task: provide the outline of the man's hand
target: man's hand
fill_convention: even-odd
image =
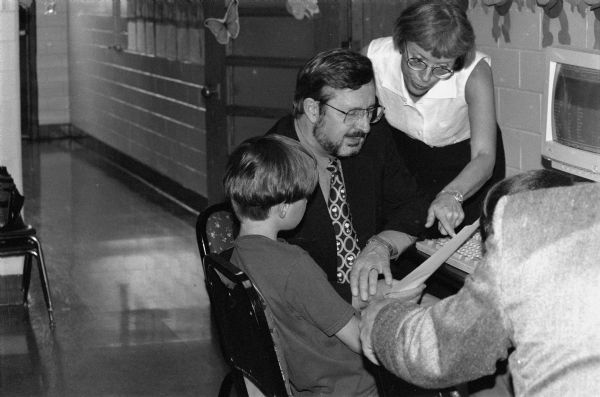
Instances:
[[[385,282],[388,286],[392,284],[392,276],[390,268],[389,252],[386,247],[379,244],[369,243],[360,253],[352,267],[350,275],[350,280],[352,295],[359,296],[363,301],[367,301],[371,295],[375,295],[377,291],[377,287],[378,279],[380,274],[384,275]]]
[[[464,219],[464,212],[460,203],[450,194],[439,194],[430,205],[425,226],[430,227],[433,225],[436,218],[439,220],[438,227],[441,234],[453,236],[456,234],[454,228],[461,224]]]
[[[372,348],[372,332],[375,320],[380,310],[387,305],[391,303],[400,301],[408,303],[416,304],[419,300],[425,287],[424,284],[416,288],[408,290],[395,290],[393,285],[388,291],[384,293],[385,299],[374,299],[361,313],[361,319],[359,327],[360,331],[360,337],[363,353],[370,361],[378,365],[379,363]]]

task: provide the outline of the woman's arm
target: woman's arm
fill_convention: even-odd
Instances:
[[[461,204],[452,193],[460,193],[465,200],[478,191],[492,175],[495,162],[496,150],[496,120],[493,79],[491,68],[484,60],[480,60],[467,80],[465,91],[471,134],[471,160],[465,167],[437,196],[429,208],[427,222],[428,227],[432,225],[436,217],[440,220],[440,231],[445,234],[454,235],[454,228],[465,219]]]

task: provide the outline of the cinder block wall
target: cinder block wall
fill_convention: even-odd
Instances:
[[[69,71],[72,125],[193,192],[206,197],[205,107],[200,92],[204,78],[204,67],[197,63],[185,62],[127,51],[128,46],[126,10],[122,2],[119,18],[117,10],[113,10],[113,2],[70,1],[68,13]]]
[[[507,13],[501,15],[496,8],[483,5],[481,1],[476,0],[470,4],[468,13],[476,32],[478,48],[491,56],[495,84],[497,117],[502,130],[507,160],[507,174],[511,175],[521,171],[541,168],[541,151],[543,123],[545,115],[543,92],[547,82],[545,58],[545,48],[553,46],[565,46],[569,48],[597,52],[600,63],[600,26],[593,11],[581,0],[559,1],[558,8],[562,2],[562,10],[553,18],[546,16],[543,9],[537,6],[535,0],[513,0]]]

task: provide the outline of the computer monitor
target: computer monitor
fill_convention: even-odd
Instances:
[[[545,113],[544,138],[542,145],[542,156],[549,160],[552,167],[591,180],[600,181],[600,53],[552,47],[546,49],[547,69],[547,85],[544,92],[546,115]]]

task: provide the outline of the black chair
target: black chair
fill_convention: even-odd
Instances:
[[[36,234],[36,229],[29,225],[25,224],[19,216],[18,220],[5,228],[0,229],[0,257],[13,257],[24,256],[24,264],[22,280],[23,304],[28,306],[28,295],[31,277],[32,259],[35,256],[38,267],[39,274],[50,323],[50,327],[54,328],[55,324],[53,314],[53,308],[50,293],[49,283],[41,244]]]
[[[197,242],[199,247],[201,259],[210,253],[220,254],[232,247],[232,244],[239,230],[239,225],[231,207],[229,203],[219,203],[208,207],[198,215],[196,226],[196,232]]]
[[[266,396],[290,396],[291,392],[287,376],[287,370],[281,353],[278,348],[278,336],[271,319],[271,314],[260,293],[245,274],[218,254],[210,253],[204,257],[204,268],[206,288],[210,299],[213,316],[218,332],[224,357],[231,369],[222,382],[219,393],[220,397],[229,396],[232,386],[236,386],[238,393],[245,395],[254,395],[258,392]]]

